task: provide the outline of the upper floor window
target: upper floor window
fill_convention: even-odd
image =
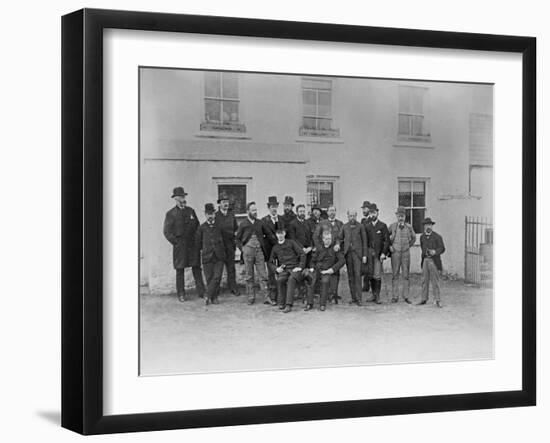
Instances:
[[[236,132],[245,132],[245,127],[239,120],[240,105],[239,94],[239,79],[237,73],[209,71],[205,73],[205,84],[204,107],[205,114],[204,121],[201,125],[201,130],[227,131]]]
[[[303,106],[302,125],[300,128],[300,135],[305,136],[318,136],[339,137],[339,130],[333,128],[332,107],[332,80],[326,79],[302,78],[302,96]]]
[[[430,135],[428,112],[428,89],[424,87],[399,85],[399,92],[398,129],[398,137],[410,140],[426,141],[430,139]]]

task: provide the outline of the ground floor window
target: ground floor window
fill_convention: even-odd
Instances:
[[[323,211],[327,211],[328,207],[335,204],[335,179],[313,178],[308,178],[307,183],[307,203],[309,212],[314,205],[320,206]]]
[[[399,179],[398,184],[398,205],[406,208],[407,213],[406,218],[406,222],[412,224],[413,228],[416,233],[422,233],[422,222],[426,215],[427,210],[426,203],[426,189],[427,179]]]
[[[246,214],[247,192],[247,184],[238,184],[218,183],[217,188],[217,193],[218,197],[221,193],[225,193],[229,198],[230,209],[237,215],[242,215]]]

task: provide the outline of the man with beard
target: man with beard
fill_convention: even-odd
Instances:
[[[307,220],[310,230],[312,237],[317,228],[317,227],[321,221],[321,216],[322,212],[321,208],[317,205],[313,205],[310,216]],[[312,246],[315,246],[314,242]]]
[[[391,268],[392,266],[392,303],[398,302],[399,298],[398,290],[400,273],[402,284],[402,296],[405,302],[410,304],[409,296],[410,284],[409,280],[410,262],[410,247],[413,246],[416,240],[416,235],[412,226],[405,222],[406,216],[406,210],[403,206],[399,206],[396,212],[397,222],[392,223],[389,228],[390,238]]]
[[[276,305],[275,301],[271,299],[268,293],[267,284],[266,263],[267,257],[267,244],[273,242],[272,234],[261,220],[257,220],[257,209],[255,201],[247,203],[247,218],[242,221],[239,226],[236,235],[237,246],[241,251],[245,265],[245,276],[248,304],[251,305],[255,302],[255,274],[258,278],[260,287],[260,291],[264,294],[264,304]]]
[[[279,203],[276,196],[269,196],[267,204],[269,214],[262,218],[262,220],[270,233],[270,235],[266,244],[266,259],[270,258],[271,251],[273,247],[277,242],[276,236],[275,234],[277,229],[286,228],[282,217],[278,215],[278,211]],[[274,270],[272,267],[268,267],[268,290],[270,299],[275,300],[277,296],[277,290]]]
[[[301,204],[296,207],[297,216],[289,225],[287,233],[287,238],[296,241],[302,249],[306,257],[306,268],[303,273],[307,275],[309,272],[307,269],[310,263],[313,247],[313,242],[312,233],[310,229],[310,225],[306,219],[306,209],[305,205]],[[304,285],[299,285],[300,294],[303,300],[306,298]]]
[[[389,252],[389,232],[386,224],[378,220],[379,211],[376,204],[372,203],[369,209],[370,221],[366,224],[366,229],[368,244],[368,273],[371,278],[370,283],[374,297],[375,304],[381,304],[380,297],[382,282],[383,266],[383,262],[386,258]]]
[[[295,288],[304,278],[303,270],[305,266],[306,257],[300,245],[292,239],[286,239],[286,233],[284,228],[277,228],[276,233],[277,239],[277,243],[273,246],[268,265],[273,271],[276,276],[276,280],[278,295],[277,300],[280,308],[284,313],[288,313],[292,310]]]
[[[195,234],[199,224],[195,211],[191,207],[187,206],[186,198],[187,194],[182,187],[176,187],[173,191],[172,198],[176,201],[176,205],[166,213],[163,228],[163,233],[165,237],[173,246],[173,265],[176,272],[176,286],[178,301],[185,302],[185,268],[191,267],[197,291],[201,298],[204,296],[205,290],[200,263],[199,254],[195,246]]]
[[[196,230],[196,247],[199,252],[202,252],[202,262],[207,286],[206,291],[205,304],[207,305],[211,303],[218,304],[218,295],[220,282],[222,277],[226,251],[222,231],[220,227],[215,221],[215,209],[212,203],[205,204],[205,211],[206,221]]]
[[[283,209],[284,213],[281,217],[287,232],[287,238],[288,236],[288,228],[293,220],[298,216],[293,212],[294,205],[294,200],[292,196],[285,196],[283,204]]]
[[[227,282],[228,288],[234,295],[238,296],[240,293],[236,281],[235,258],[236,243],[235,234],[238,228],[238,224],[234,214],[229,208],[229,198],[225,192],[219,194],[218,203],[218,210],[215,214],[215,222],[221,229],[225,251],[225,265],[227,273]]]
[[[424,231],[420,238],[420,242],[422,254],[422,260],[421,264],[422,268],[422,297],[418,305],[423,305],[427,303],[429,296],[429,287],[431,283],[435,304],[438,308],[442,307],[440,296],[440,289],[439,284],[442,267],[441,255],[445,252],[445,248],[442,237],[433,230],[434,221],[428,217],[423,220]]]
[[[343,226],[340,236],[340,242],[346,262],[351,298],[350,304],[362,305],[361,299],[362,295],[361,290],[361,270],[362,264],[367,264],[367,237],[364,226],[357,222],[357,211],[350,208],[347,212],[349,222]]]
[[[320,249],[323,244],[323,233],[327,231],[331,232],[331,236],[334,242],[334,248],[337,253],[340,249],[340,245],[338,241],[344,223],[336,218],[336,206],[330,205],[327,210],[328,218],[320,221],[313,236],[314,245],[316,250]],[[334,283],[331,287],[330,297],[337,305],[340,298],[338,295],[338,287],[340,278],[340,274],[338,270],[335,270],[333,279]]]
[[[370,220],[369,209],[371,204],[367,199],[363,204],[361,208],[362,209],[363,217],[361,220],[361,224],[366,228]],[[368,271],[367,266],[363,266],[363,286],[362,290],[368,293],[370,289],[370,279],[373,277],[368,275]],[[372,301],[375,299],[372,297],[367,297],[366,301]]]

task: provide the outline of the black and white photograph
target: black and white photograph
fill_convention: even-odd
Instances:
[[[493,120],[494,84],[485,83],[188,69],[159,66],[139,66],[139,375],[144,376],[476,360],[494,359],[493,226]]]

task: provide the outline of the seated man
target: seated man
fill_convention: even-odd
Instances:
[[[303,250],[299,244],[293,240],[285,238],[286,233],[284,227],[279,227],[276,231],[277,243],[273,246],[268,264],[275,274],[278,296],[277,296],[279,307],[285,313],[290,312],[292,308],[294,291],[297,285],[304,277],[302,273],[306,260],[306,256]]]
[[[334,292],[337,279],[338,272],[345,262],[344,256],[339,247],[335,251],[332,233],[329,229],[322,232],[322,244],[317,247],[312,259],[311,267],[309,269],[313,277],[313,281],[308,286],[308,297],[305,309],[307,311],[313,308],[313,289],[317,281],[320,281],[321,288],[320,303],[320,310],[325,311],[327,301],[329,294]]]

